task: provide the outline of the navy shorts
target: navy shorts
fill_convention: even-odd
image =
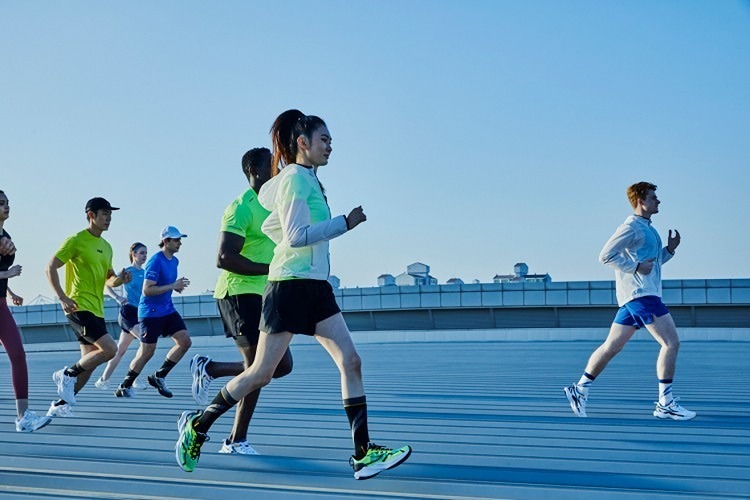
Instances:
[[[259,330],[270,334],[288,332],[295,334],[314,335],[316,324],[340,312],[340,308],[336,302],[332,287],[328,281],[305,279],[293,279],[281,281],[268,281],[263,295],[261,320]]]
[[[237,346],[246,347],[258,344],[259,336],[259,326],[261,314],[262,302],[262,296],[257,294],[238,294],[240,295],[228,296],[221,299],[217,299],[217,303],[226,336],[234,339]]]
[[[92,345],[103,336],[108,334],[104,318],[99,317],[88,311],[78,311],[65,315],[76,336],[80,344],[88,345]]]
[[[638,329],[652,323],[656,317],[660,317],[670,312],[658,296],[643,296],[628,302],[619,309],[614,319],[614,323],[627,326],[632,326]]]
[[[131,333],[135,326],[139,323],[138,316],[138,308],[135,306],[130,304],[126,304],[121,306],[118,317],[118,323],[122,330],[126,332]]]
[[[176,312],[167,315],[158,317],[146,317],[140,318],[140,326],[141,332],[140,341],[145,344],[153,344],[157,343],[159,337],[168,337],[182,330],[187,330],[186,326],[181,316]]]

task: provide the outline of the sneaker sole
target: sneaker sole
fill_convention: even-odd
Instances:
[[[52,377],[53,381],[57,386],[57,392],[58,396],[66,402],[72,405],[76,403],[75,394],[72,395],[72,397],[66,398],[63,395],[61,390],[62,382],[64,375],[58,371],[53,373]]]
[[[588,416],[584,413],[581,413],[577,408],[575,401],[569,391],[569,387],[564,387],[563,390],[565,394],[570,406],[572,410],[575,415],[582,418],[586,418]]]
[[[187,417],[194,412],[187,410],[182,413],[177,422],[179,434],[179,438],[175,445],[175,458],[178,465],[183,471],[188,472],[193,472],[193,470],[189,470],[185,468],[184,464],[182,464],[181,459],[180,453],[181,449],[181,444],[183,440],[184,430],[187,423]]]
[[[678,421],[684,421],[691,420],[697,416],[697,414],[690,417],[686,417],[668,414],[665,414],[654,411],[653,414],[656,417],[660,419],[670,419]]]
[[[47,421],[38,427],[34,429],[20,429],[22,430],[17,429],[16,428],[17,432],[29,433],[34,432],[41,429],[45,427],[51,423],[53,417],[47,416],[46,415]]]
[[[258,456],[261,454],[259,453],[242,453],[229,449],[225,448],[222,446],[223,447],[219,449],[218,453],[221,454],[228,454],[246,456]]]
[[[199,396],[198,381],[200,377],[200,371],[202,371],[198,361],[196,363],[196,357],[201,355],[195,355],[190,362],[190,370],[192,378],[191,390],[194,401],[200,406],[206,406],[208,403],[208,398],[202,398]]]
[[[363,469],[354,473],[355,479],[360,480],[365,480],[370,479],[375,477],[382,472],[388,470],[392,469],[400,465],[406,461],[410,456],[413,450],[409,446],[409,451],[398,460],[394,462],[387,464],[382,465],[382,467],[377,470],[369,470]],[[371,472],[373,473],[364,477],[363,473]]]

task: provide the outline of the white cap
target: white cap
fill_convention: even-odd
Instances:
[[[182,238],[188,236],[186,234],[182,234],[176,227],[172,226],[166,226],[161,232],[161,240],[168,239],[166,238],[173,239]]]

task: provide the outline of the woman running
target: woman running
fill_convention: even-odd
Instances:
[[[289,110],[278,116],[271,129],[274,154],[272,161],[272,179],[265,183],[259,194],[259,201],[271,213],[263,225],[263,231],[277,244],[269,267],[268,284],[264,291],[258,348],[253,364],[224,387],[204,411],[184,411],[178,422],[179,439],[175,449],[177,463],[187,472],[194,470],[200,455],[200,447],[208,438],[207,433],[213,423],[246,395],[268,384],[295,334],[314,336],[330,355],[340,371],[343,405],[351,427],[354,444],[354,454],[350,460],[355,479],[367,479],[404,462],[412,451],[408,445],[394,450],[370,443],[367,422],[367,409],[361,369],[361,361],[328,281],[330,271],[328,241],[347,232],[367,219],[361,207],[354,208],[349,215],[332,218],[322,186],[317,177],[317,168],[326,165],[332,150],[330,134],[323,120],[315,116],[307,116],[297,110]]]
[[[33,432],[51,423],[51,417],[38,415],[32,411],[28,410],[28,373],[25,352],[19,330],[11,314],[6,297],[10,297],[14,305],[19,306],[23,304],[23,298],[13,293],[8,286],[8,279],[19,276],[23,270],[21,265],[13,265],[15,258],[15,247],[10,236],[3,227],[10,214],[9,201],[4,192],[0,191],[0,247],[0,340],[10,360],[12,382],[14,390],[17,413],[15,423],[17,432]]]
[[[140,329],[138,321],[138,306],[141,296],[145,272],[143,267],[147,259],[147,248],[143,243],[137,242],[132,244],[129,250],[129,258],[131,266],[126,269],[132,274],[132,280],[123,286],[126,296],[119,295],[112,287],[105,287],[105,292],[121,305],[118,317],[118,323],[121,329],[116,356],[108,362],[102,375],[95,383],[96,387],[103,390],[112,390],[109,379],[134,339],[140,339]],[[137,379],[133,385],[134,389],[143,389],[148,388]]]

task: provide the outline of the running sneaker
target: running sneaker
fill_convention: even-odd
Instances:
[[[192,472],[196,466],[200,456],[200,449],[204,442],[209,441],[209,435],[195,431],[193,427],[195,421],[199,418],[202,413],[201,411],[184,411],[177,422],[178,426],[179,437],[175,447],[175,457],[178,465],[186,472]]]
[[[55,401],[52,401],[46,415],[50,417],[74,417],[71,404],[55,405]]]
[[[59,397],[67,403],[72,405],[76,403],[74,388],[76,381],[76,377],[70,377],[64,373],[68,368],[67,366],[62,369],[54,372],[52,378],[57,386],[57,392]]]
[[[655,417],[663,419],[670,418],[674,420],[690,420],[696,416],[696,412],[688,410],[680,406],[676,401],[680,398],[675,398],[667,405],[663,405],[658,402],[655,402],[656,406],[653,414]]]
[[[193,378],[192,387],[192,394],[194,399],[199,406],[207,406],[209,398],[209,387],[213,379],[206,371],[206,367],[211,361],[210,357],[197,354],[190,360],[190,370]]]
[[[147,376],[148,383],[153,387],[156,388],[160,395],[168,398],[172,398],[173,394],[166,384],[165,378],[158,377],[154,374]]]
[[[135,393],[132,387],[129,387],[125,388],[121,386],[120,386],[114,391],[114,395],[117,397],[131,398],[135,397]]]
[[[34,412],[27,409],[24,413],[23,418],[15,420],[16,428],[17,432],[32,432],[42,428],[49,424],[53,419],[49,416],[39,416]]]
[[[407,460],[412,451],[411,446],[406,446],[396,449],[391,449],[380,446],[373,443],[368,443],[367,452],[363,458],[357,460],[353,455],[350,459],[349,463],[353,467],[355,479],[360,480],[368,479],[376,476],[381,472],[395,467]]]
[[[144,384],[141,380],[139,376],[134,382],[132,386],[132,388],[138,391],[145,390],[149,388],[148,384]]]
[[[571,408],[575,415],[579,417],[587,417],[586,410],[587,396],[580,391],[576,385],[572,385],[563,388]]]
[[[110,380],[104,380],[104,379],[100,377],[95,383],[95,387],[101,390],[109,390],[111,389],[111,385],[109,381]]]
[[[261,455],[246,441],[237,442],[233,443],[229,443],[229,439],[223,441],[222,447],[220,448],[219,453],[226,454],[258,455]]]

